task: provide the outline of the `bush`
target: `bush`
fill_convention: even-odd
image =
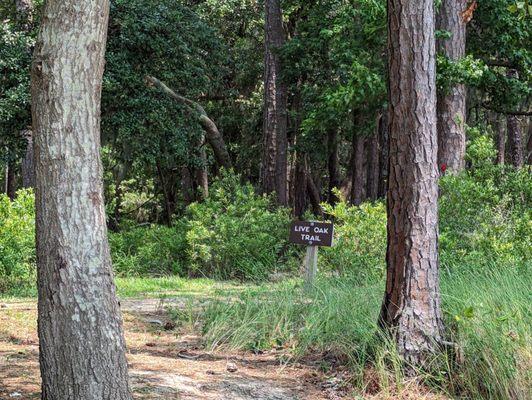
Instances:
[[[385,270],[386,232],[386,208],[383,202],[365,203],[360,206],[351,206],[342,201],[333,206],[327,204],[323,204],[325,211],[335,220],[335,234],[334,247],[324,248],[320,253],[320,265],[322,269],[344,273],[363,282],[383,276]]]
[[[17,198],[12,202],[6,195],[0,194],[0,293],[11,287],[29,286],[35,284],[35,223],[33,194],[31,190],[22,190],[17,193]]]
[[[148,275],[155,276],[169,274],[183,275],[186,270],[186,231],[183,224],[179,224],[173,227],[155,225],[131,229],[120,233],[110,233],[109,238],[114,268],[118,276],[144,276]]]
[[[187,242],[190,273],[194,276],[204,276],[225,279],[263,279],[283,266],[282,255],[287,246],[288,231],[290,220],[288,209],[274,207],[270,197],[257,195],[250,184],[240,184],[238,176],[224,172],[221,178],[212,184],[209,197],[205,202],[191,204],[187,210]]]

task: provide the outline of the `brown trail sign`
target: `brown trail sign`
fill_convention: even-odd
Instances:
[[[306,280],[307,284],[311,284],[313,281],[317,272],[317,266],[318,246],[324,246],[329,247],[333,245],[333,238],[334,228],[332,223],[328,223],[309,221],[294,221],[291,225],[289,238],[289,242],[307,246],[307,251],[305,259],[306,273]]]

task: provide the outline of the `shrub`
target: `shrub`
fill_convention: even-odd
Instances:
[[[149,275],[153,276],[169,274],[183,275],[186,269],[186,233],[183,222],[173,227],[155,225],[136,228],[118,233],[110,233],[109,238],[114,268],[119,276],[142,276]]]
[[[320,253],[320,265],[322,269],[347,273],[352,277],[356,277],[359,281],[368,281],[383,276],[386,245],[386,209],[384,203],[380,202],[372,203],[365,203],[360,206],[351,206],[342,201],[333,206],[327,204],[323,205],[325,211],[335,220],[335,234],[334,247],[324,248]]]
[[[238,176],[225,172],[220,179],[213,182],[208,200],[190,205],[187,210],[187,242],[190,273],[195,276],[206,276],[227,279],[263,279],[283,265],[283,251],[287,246],[288,229],[290,221],[288,209],[274,207],[270,197],[257,195],[250,184],[240,184]]]
[[[0,294],[10,287],[34,285],[35,281],[35,222],[33,194],[31,190],[22,190],[17,193],[17,197],[13,202],[6,196],[0,193]]]

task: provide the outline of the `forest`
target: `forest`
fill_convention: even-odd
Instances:
[[[180,399],[216,400],[419,400],[480,399],[527,400],[532,398],[532,2],[517,0],[0,0],[0,399],[83,400]]]

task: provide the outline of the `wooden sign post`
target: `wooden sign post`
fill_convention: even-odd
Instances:
[[[333,243],[333,238],[334,228],[332,223],[327,223],[311,221],[294,221],[291,225],[289,239],[291,243],[308,246],[305,258],[305,266],[306,274],[305,279],[307,284],[311,284],[314,280],[317,273],[318,247],[321,246],[331,247]]]

